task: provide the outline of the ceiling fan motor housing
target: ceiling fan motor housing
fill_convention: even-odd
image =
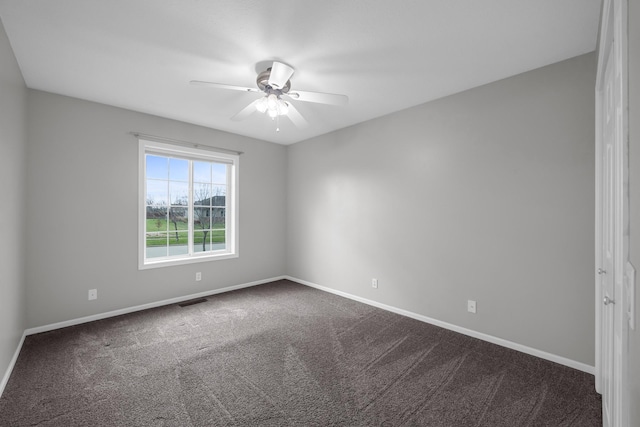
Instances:
[[[288,92],[290,88],[291,84],[290,80],[287,80],[286,84],[280,89],[274,88],[269,85],[269,80],[271,72],[271,67],[266,70],[260,73],[257,78],[256,81],[258,88],[268,94],[273,93],[278,96]]]

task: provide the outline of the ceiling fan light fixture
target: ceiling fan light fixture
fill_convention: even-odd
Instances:
[[[266,97],[267,107],[269,110],[273,110],[277,109],[278,103],[278,99],[276,95],[272,93]]]
[[[263,97],[258,100],[256,104],[256,110],[261,113],[265,113],[267,110],[267,102],[266,97]]]
[[[263,113],[267,113],[271,118],[275,118],[282,115],[287,115],[289,111],[289,105],[284,101],[274,94],[270,94],[266,96],[259,99],[255,102],[255,108],[258,112]]]

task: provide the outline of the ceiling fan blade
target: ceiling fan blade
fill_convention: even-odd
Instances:
[[[345,95],[334,94],[303,91],[296,91],[283,94],[290,97],[293,99],[301,101],[334,105],[348,105],[349,98]]]
[[[295,69],[285,64],[275,61],[274,61],[271,69],[268,84],[276,89],[282,89],[293,74]]]
[[[211,82],[192,80],[189,84],[204,86],[214,88],[233,90],[247,92],[260,92],[260,90],[256,88],[251,88],[232,85],[229,85]]]
[[[249,116],[257,111],[256,104],[260,101],[261,97],[248,105],[243,109],[239,112],[233,116],[231,118],[232,121],[241,121],[249,117]]]
[[[308,122],[292,104],[287,102],[288,108],[287,117],[299,128],[304,128],[308,126]]]

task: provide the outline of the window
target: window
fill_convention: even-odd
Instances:
[[[237,257],[237,192],[238,156],[214,151],[149,141],[140,139],[140,167],[139,182],[140,198],[139,221],[139,269]]]

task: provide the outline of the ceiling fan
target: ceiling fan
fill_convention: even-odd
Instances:
[[[247,92],[264,93],[261,97],[252,102],[238,113],[231,117],[231,120],[237,121],[244,120],[255,112],[266,113],[273,119],[286,115],[297,127],[302,128],[308,125],[307,121],[292,104],[291,100],[334,105],[347,105],[348,97],[344,95],[294,90],[296,91],[291,91],[291,83],[290,79],[295,70],[291,67],[275,60],[271,67],[258,74],[256,81],[257,88],[246,87],[194,80],[190,84]]]

